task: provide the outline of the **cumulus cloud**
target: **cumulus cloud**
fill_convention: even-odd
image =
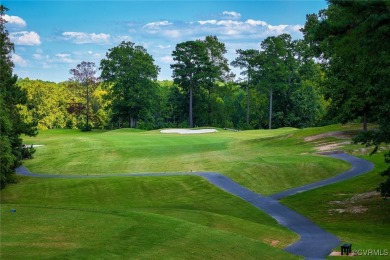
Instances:
[[[15,65],[22,67],[26,67],[27,65],[27,61],[25,60],[20,56],[16,54],[13,54],[12,56],[12,60]]]
[[[26,45],[30,46],[39,45],[41,44],[40,37],[36,32],[32,31],[31,32],[27,31],[22,31],[20,32],[14,32],[9,35],[12,42],[13,42],[17,45]]]
[[[58,53],[60,54],[56,54],[56,56],[59,60],[60,62],[69,63],[73,63],[74,61],[71,57],[71,55],[67,53]]]
[[[152,22],[145,25],[145,26],[149,27],[152,26],[150,27],[159,26],[165,26],[173,24],[167,21],[160,21],[158,22]]]
[[[174,24],[168,21],[160,21],[158,22],[154,22],[148,23],[145,25],[144,26],[145,29],[157,30],[158,29],[161,27],[166,26]]]
[[[223,15],[226,17],[230,19],[239,19],[241,16],[241,14],[233,11],[225,11],[224,10]]]
[[[278,35],[284,33],[298,33],[302,26],[298,25],[271,25],[264,21],[260,20],[249,19],[245,21],[228,19],[222,20],[210,20],[198,21],[197,23],[200,28],[193,28],[193,30],[209,32],[209,34],[213,34],[230,37],[239,38],[259,38],[274,35]]]
[[[198,21],[199,24],[203,25],[210,24],[215,25],[217,22],[217,20],[207,20],[203,21]]]
[[[299,30],[302,26],[298,25],[270,24],[265,21],[252,19],[242,20],[240,13],[233,11],[224,11],[221,15],[221,19],[214,19],[185,22],[179,22],[173,23],[166,20],[164,21],[152,22],[145,24],[142,28],[144,33],[151,35],[159,35],[164,38],[181,39],[193,39],[207,35],[216,35],[223,40],[235,40],[242,39],[246,40],[251,39],[258,39],[260,40],[265,37],[278,35],[284,33],[288,33],[295,37],[301,37]],[[140,31],[136,33],[143,33]]]
[[[26,26],[26,22],[21,18],[17,16],[10,16],[6,14],[5,15],[1,17],[10,24],[12,24],[25,27]]]
[[[258,20],[249,19],[245,22],[248,24],[254,26],[267,26],[268,24],[266,22]]]
[[[169,34],[170,34],[169,30],[170,32],[169,26],[171,26],[174,24],[168,21],[160,21],[158,22],[154,22],[148,23],[142,27],[148,34],[152,34],[152,35],[161,33],[166,36],[170,37]],[[178,34],[173,33],[176,35]]]
[[[108,34],[102,33],[98,34],[94,33],[74,32],[65,32],[61,34],[63,35],[65,40],[67,40],[71,41],[76,44],[106,44],[110,43],[110,37],[112,37]]]

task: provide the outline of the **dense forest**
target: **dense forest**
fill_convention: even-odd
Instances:
[[[367,122],[376,124],[378,128],[374,131],[366,131],[355,140],[377,148],[381,142],[390,143],[390,0],[368,1],[351,1],[329,0],[329,7],[316,14],[307,14],[305,27],[301,29],[304,39],[294,40],[287,34],[267,37],[259,43],[259,49],[236,50],[237,56],[233,61],[227,61],[225,44],[215,36],[207,36],[203,39],[178,43],[172,54],[172,81],[157,81],[159,68],[145,48],[130,42],[124,42],[108,50],[106,56],[98,65],[85,61],[69,71],[69,81],[58,83],[18,78],[12,72],[13,64],[10,58],[14,49],[5,26],[6,21],[0,17],[1,52],[0,81],[0,117],[2,160],[1,177],[2,185],[7,181],[7,175],[20,160],[22,152],[20,134],[35,135],[35,129],[74,128],[88,130],[92,128],[111,129],[125,127],[133,127],[145,129],[155,129],[171,127],[196,127],[207,126],[242,129],[251,129],[289,127],[306,127],[338,122],[358,121],[363,123],[363,129],[367,130]],[[241,69],[240,75],[232,75],[231,66]],[[390,180],[381,186],[390,190]],[[8,10],[1,6],[1,16]],[[385,158],[390,164],[390,152]],[[390,168],[383,174],[390,175]]]

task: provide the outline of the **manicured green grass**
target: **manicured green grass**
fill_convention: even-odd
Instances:
[[[277,224],[275,220],[238,198],[222,191],[198,176],[168,176],[164,177],[109,177],[94,179],[54,179],[21,177],[20,183],[7,186],[1,193],[0,222],[1,232],[0,259],[48,258],[94,258],[169,259],[285,259],[294,257],[281,249],[298,239],[296,235]],[[300,130],[288,128],[275,130],[233,132],[221,130],[217,133],[197,135],[168,135],[153,131],[148,132],[128,130],[80,132],[75,130],[57,130],[43,131],[35,138],[25,138],[25,143],[46,145],[38,148],[34,159],[24,163],[32,172],[76,175],[149,172],[214,171],[227,175],[247,187],[262,194],[270,194],[331,176],[348,168],[348,164],[323,156],[316,155],[314,147],[317,142],[305,142],[305,137],[331,131],[356,129],[355,124],[344,127],[332,126]],[[355,215],[349,217],[350,221],[343,220],[343,216],[326,215],[330,201],[337,196],[351,197],[361,189],[370,191],[381,179],[374,172],[346,182],[309,192],[298,195],[284,202],[302,212],[347,242],[351,242],[363,249],[376,245],[387,248],[388,223],[380,213],[384,204],[377,196],[364,202],[375,209],[364,218],[361,227]],[[348,145],[347,149],[354,149],[359,147]],[[9,211],[15,207],[15,214]]]
[[[28,257],[39,259],[48,258],[94,258],[169,259],[257,259],[262,257],[277,259],[295,258],[280,249],[298,239],[295,234],[278,225],[275,220],[238,198],[220,190],[200,177],[194,176],[171,176],[167,177],[113,177],[94,179],[52,179],[23,177],[19,184],[9,186],[1,192],[1,242],[0,259],[24,259]],[[10,212],[10,208],[16,208],[15,214]]]
[[[157,131],[142,132],[126,129],[104,132],[100,131],[87,133],[74,130],[59,130],[41,131],[36,138],[25,138],[27,144],[44,144],[38,148],[34,159],[24,163],[32,172],[41,173],[66,174],[99,174],[122,173],[169,172],[211,171],[223,173],[241,184],[261,194],[270,194],[325,178],[338,173],[348,168],[346,163],[313,154],[313,144],[305,142],[301,134],[302,130],[289,128],[274,130],[263,130],[234,132],[221,130],[217,133],[194,135],[162,134]],[[312,132],[324,131],[323,127],[312,130]]]

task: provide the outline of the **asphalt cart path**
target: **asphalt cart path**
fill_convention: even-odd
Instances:
[[[351,169],[347,171],[330,178],[326,179],[306,185],[281,192],[270,196],[272,198],[278,200],[298,193],[303,192],[324,186],[326,186],[338,182],[346,180],[371,171],[375,167],[372,163],[367,161],[348,154],[342,153],[335,153],[327,155],[334,158],[343,160],[351,164]]]

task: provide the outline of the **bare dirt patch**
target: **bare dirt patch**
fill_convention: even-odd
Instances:
[[[350,139],[354,136],[355,132],[347,131],[336,131],[334,132],[329,132],[311,136],[306,137],[303,139],[307,142],[312,142],[316,145],[315,149],[320,153],[325,152],[336,151],[343,147],[343,146],[351,143]],[[329,140],[323,140],[321,139],[331,138],[329,137],[335,138],[340,140],[341,141],[329,142]]]
[[[318,152],[319,152],[336,151],[344,145],[349,144],[351,143],[349,142],[344,142],[340,143],[331,143],[319,145],[315,147]]]
[[[335,137],[341,139],[350,139],[354,134],[350,131],[337,131],[333,132],[329,132],[316,135],[305,137],[304,140],[308,142],[329,137]]]
[[[328,203],[338,208],[330,209],[329,208],[328,212],[331,216],[332,215],[336,213],[343,214],[341,213],[357,214],[361,214],[369,210],[368,208],[360,204],[365,201],[375,197],[379,197],[379,192],[373,191],[365,193],[357,194],[350,198],[344,200],[336,201],[332,201]]]
[[[347,256],[345,252],[343,255],[341,255],[341,252],[335,251],[334,251],[329,255],[331,256]],[[356,254],[352,252],[353,253],[349,253],[348,255],[349,257],[356,256]]]

